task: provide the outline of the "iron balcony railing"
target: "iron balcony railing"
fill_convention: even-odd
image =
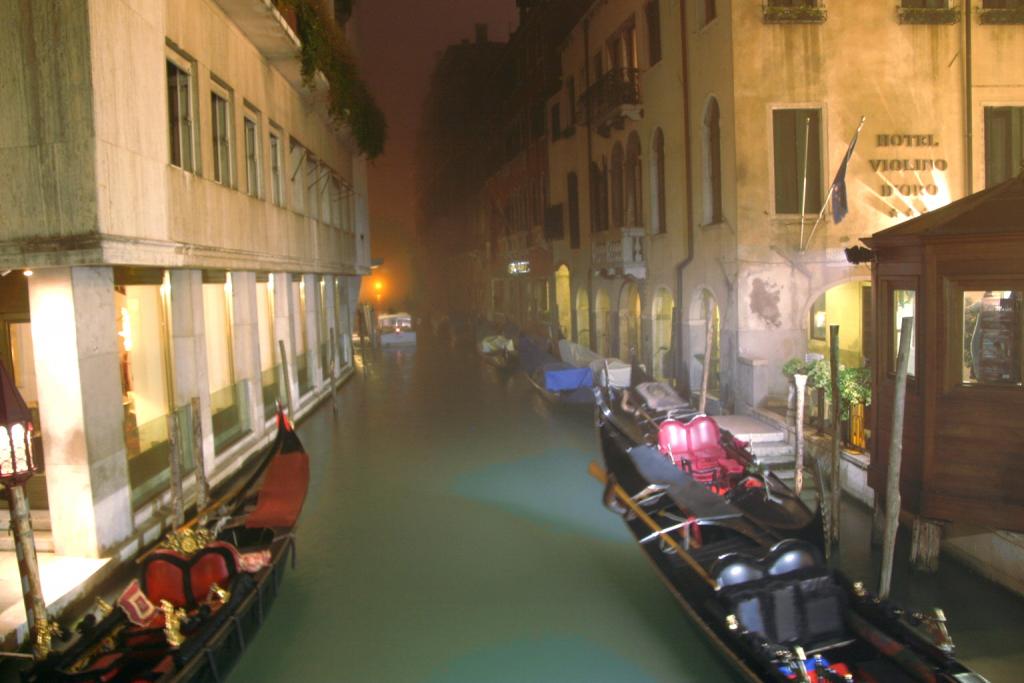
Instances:
[[[576,119],[598,125],[606,122],[610,117],[619,115],[622,107],[633,107],[641,104],[638,68],[613,68],[605,73],[583,93],[577,103]],[[588,99],[589,101],[589,120],[588,117]]]

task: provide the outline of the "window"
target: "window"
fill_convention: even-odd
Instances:
[[[982,0],[982,9],[1024,9],[1024,0]]]
[[[1016,176],[1021,172],[1024,158],[1024,107],[1020,106],[985,107],[985,160],[986,186],[990,187]]]
[[[707,25],[717,17],[717,13],[716,0],[703,0],[702,8],[703,10],[702,25]]]
[[[133,507],[137,508],[151,499],[167,486],[169,479],[168,455],[169,449],[168,416],[172,409],[173,388],[169,360],[168,310],[170,287],[169,275],[161,271],[142,269],[129,275],[115,268],[114,305],[116,316],[116,332],[123,406],[123,432]],[[185,470],[191,470],[191,439],[184,442]]]
[[[816,0],[767,0],[767,7],[816,7]]]
[[[225,185],[232,185],[231,142],[230,126],[231,118],[228,99],[215,92],[211,96],[212,135],[213,141],[213,167],[214,180]]]
[[[660,24],[660,12],[658,0],[653,0],[646,5],[645,10],[648,34],[649,64],[652,66],[660,62],[662,57],[662,50]]]
[[[665,161],[665,155],[664,134],[659,127],[655,132],[653,144],[653,162],[652,171],[653,181],[652,185],[653,191],[654,226],[657,233],[665,233],[667,229]]]
[[[319,165],[317,169],[317,179],[315,185],[315,190],[320,206],[319,213],[320,219],[323,223],[332,224],[333,220],[330,186],[330,180],[333,174],[329,168],[323,165]]]
[[[901,0],[900,7],[913,9],[922,8],[944,8],[948,7],[948,0]]]
[[[554,140],[558,140],[561,136],[560,106],[557,102],[551,107],[551,122],[550,126],[551,132],[551,138]]]
[[[259,127],[257,121],[247,115],[244,119],[245,139],[246,179],[246,193],[253,197],[259,197],[261,193],[260,172],[261,164]]]
[[[233,340],[233,293],[230,273],[218,272],[204,272],[202,290],[204,325],[204,334],[206,349],[208,387],[211,406],[215,452],[220,454],[237,441],[249,431],[248,382],[244,380],[236,382],[234,367]]]
[[[704,223],[708,225],[722,222],[722,179],[721,156],[720,115],[716,98],[711,98],[708,103],[704,119],[703,137],[704,169]]]
[[[623,151],[621,143],[616,143],[613,149],[611,167],[611,213],[613,226],[617,228],[623,226],[624,222],[624,214],[623,197],[624,193],[623,182]]]
[[[805,213],[816,214],[822,207],[822,194],[820,109],[778,109],[773,111],[775,214],[799,214],[803,204]],[[806,196],[803,191],[806,176]]]
[[[570,236],[570,248],[577,249],[580,245],[579,198],[578,193],[578,179],[576,173],[569,173],[567,179],[568,213]]]
[[[271,133],[269,137],[270,149],[271,194],[271,200],[276,206],[284,206],[282,175],[282,150],[280,138],[277,134]]]
[[[307,209],[307,215],[315,219],[321,219],[319,194],[320,182],[319,165],[317,159],[307,151],[306,156],[306,175],[305,182],[306,186],[305,191],[308,193],[306,205]]]
[[[642,184],[641,148],[638,134],[634,130],[629,136],[627,144],[625,171],[625,184],[626,188],[625,205],[626,223],[631,227],[639,227],[643,225],[642,199],[643,195]]]
[[[194,122],[191,80],[191,73],[171,61],[166,62],[167,73],[170,149],[170,163],[192,173],[196,170],[194,147]]]
[[[1022,368],[1024,361],[1022,354],[1022,305],[1024,290],[972,290],[962,292],[963,309],[962,380],[964,384],[1021,386],[1022,381]]]
[[[915,322],[910,343],[910,356],[908,364],[908,376],[914,376],[916,365],[916,338],[918,321],[915,314],[916,304],[916,291],[911,289],[894,289],[893,294],[893,322],[892,371],[896,370],[901,332],[902,318],[909,317],[915,318]]]
[[[289,177],[291,185],[291,195],[292,209],[299,213],[304,213],[306,205],[306,196],[305,175],[304,171],[307,151],[293,138],[290,142],[290,172]]]
[[[292,283],[293,324],[295,325],[295,356],[296,376],[300,395],[304,395],[312,389],[313,384],[310,363],[310,353],[307,325],[307,304],[305,282],[301,276],[293,276]]]

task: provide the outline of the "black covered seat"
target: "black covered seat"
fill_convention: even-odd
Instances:
[[[789,646],[800,645],[810,652],[819,651],[849,639],[845,624],[847,597],[829,569],[824,564],[817,549],[802,541],[791,539],[779,543],[763,558],[756,560],[747,555],[738,553],[722,556],[711,571],[719,587],[719,594],[725,605],[735,616],[745,630],[756,634],[771,644]]]

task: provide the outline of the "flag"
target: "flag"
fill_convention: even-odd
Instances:
[[[830,189],[833,220],[837,225],[847,215],[848,211],[847,195],[845,177],[848,164],[857,142],[860,130],[863,125],[864,119],[862,118],[857,130],[851,140],[845,155],[838,170]]]

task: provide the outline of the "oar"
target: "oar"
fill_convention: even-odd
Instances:
[[[704,581],[712,588],[716,588],[716,583],[706,572],[702,566],[698,563],[656,522],[638,505],[618,483],[611,482],[611,488],[617,498],[627,505],[631,511],[653,531],[661,536],[665,541],[690,568]],[[608,473],[597,463],[592,461],[589,466],[589,474],[602,483],[609,485]]]

